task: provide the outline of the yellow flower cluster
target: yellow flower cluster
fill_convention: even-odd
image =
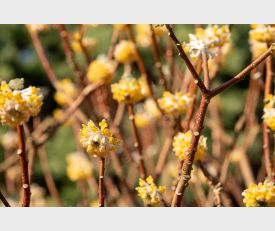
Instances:
[[[165,191],[165,187],[164,186],[160,186],[158,187],[154,182],[152,176],[149,176],[145,179],[147,180],[144,180],[140,178],[139,181],[139,185],[136,189],[138,193],[138,196],[143,200],[144,204],[149,205],[158,205],[161,201],[162,197],[162,193]]]
[[[57,89],[58,89],[56,93],[54,94],[54,98],[57,103],[62,106],[68,105],[70,101],[68,101],[68,98],[73,99],[76,97],[78,91],[77,90],[76,86],[70,79],[66,78],[61,80],[57,83]]]
[[[46,193],[45,189],[37,184],[31,184],[31,207],[42,207],[46,206],[46,202],[45,197]]]
[[[259,183],[258,185],[254,184],[250,185],[248,189],[244,190],[242,194],[244,198],[243,201],[247,208],[248,207],[274,207],[275,205],[275,187],[273,182],[267,180],[263,183]]]
[[[71,45],[73,49],[76,53],[83,53],[83,49],[80,42],[82,42],[83,45],[87,50],[90,53],[95,49],[97,42],[95,38],[87,37],[81,38],[80,34],[81,33],[77,32],[73,34],[72,38]]]
[[[116,30],[120,31],[125,30],[125,29],[127,25],[128,24],[113,24],[113,26]]]
[[[179,132],[173,139],[173,150],[178,157],[182,160],[185,160],[186,156],[187,155],[189,146],[190,146],[192,135],[191,131],[187,131],[189,132],[183,133]],[[197,150],[195,154],[195,161],[197,160],[201,160],[205,154],[207,150],[207,138],[201,135],[199,139],[199,144],[198,142]]]
[[[137,105],[137,112],[135,114],[135,121],[137,126],[141,128],[144,127],[148,126],[148,125],[161,116],[161,113],[158,108],[154,100],[150,99],[146,99],[146,100],[141,108],[138,107],[140,105]]]
[[[269,43],[273,43],[275,40],[275,26],[270,24],[252,24],[251,27],[251,29],[249,33],[250,38],[255,40],[259,42]]]
[[[163,94],[162,98],[158,99],[158,102],[160,107],[163,111],[165,113],[171,115],[178,115],[182,113],[185,113],[192,99],[191,98],[188,94],[184,94],[181,92],[177,92],[174,94],[171,93],[167,91],[166,90]]]
[[[264,111],[263,118],[265,124],[274,131],[275,131],[275,96],[270,94],[269,94],[266,100],[267,100],[267,102],[264,107]]]
[[[115,83],[111,85],[111,92],[112,90],[113,97],[116,101],[128,104],[131,104],[135,103],[139,101],[143,98],[141,85],[140,84],[138,80],[132,77],[125,77],[127,78],[123,78],[117,83]]]
[[[122,40],[116,46],[114,52],[114,56],[117,61],[124,64],[129,63],[130,63],[136,60],[135,46],[132,41]]]
[[[1,136],[0,142],[2,145],[4,149],[9,150],[16,150],[14,149],[18,148],[18,142],[17,133],[11,130],[11,131],[6,132],[6,133]]]
[[[77,153],[73,153],[69,154],[66,158],[67,164],[67,174],[68,178],[72,181],[86,180],[90,178],[92,175],[92,170],[93,172],[92,166],[90,162],[85,156],[83,153],[75,152]]]
[[[224,46],[231,42],[230,41],[231,34],[227,25],[225,26],[211,25],[204,29],[202,28],[197,28],[195,34],[189,34],[189,43],[184,43],[183,46],[185,52],[189,54],[191,59],[195,61],[200,57],[202,49],[206,49],[206,52],[209,58],[212,58],[218,55],[218,53],[222,48]]]
[[[89,80],[93,83],[106,83],[106,84],[111,82],[114,75],[115,67],[114,62],[111,61],[106,58],[108,57],[103,56],[99,56],[96,60],[92,61],[88,68],[87,76]]]
[[[108,128],[108,124],[104,118],[99,124],[100,129],[91,121],[89,121],[87,125],[82,125],[82,129],[80,131],[80,141],[81,143],[88,153],[94,155],[94,156],[105,157],[109,152],[117,150],[121,141],[113,136]]]
[[[0,89],[0,122],[7,125],[12,126],[16,126],[28,121],[31,116],[36,116],[40,111],[42,104],[42,95],[39,88],[33,87],[31,86],[23,90],[24,80],[22,79],[17,79],[13,81],[10,81],[10,85],[4,81],[1,82]]]
[[[30,31],[42,32],[47,31],[48,31],[51,26],[52,25],[46,24],[27,24],[26,26],[28,27]]]
[[[137,24],[135,27],[137,34],[137,42],[139,46],[143,47],[147,47],[151,45],[151,41],[152,41],[151,37],[151,33],[150,26],[149,24]],[[153,25],[153,29],[154,31],[156,36],[160,36],[168,33],[166,27],[164,26],[159,26]]]

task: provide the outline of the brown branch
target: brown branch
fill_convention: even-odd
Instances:
[[[152,84],[152,82],[147,72],[143,61],[137,46],[134,36],[131,26],[132,25],[127,24],[127,30],[130,41],[134,44],[135,50],[136,60],[138,67],[139,70],[142,76],[143,75],[145,78],[146,82],[148,86],[149,92],[150,97],[154,100],[159,110],[163,113],[162,109],[160,108],[159,104],[154,95]]]
[[[206,166],[200,161],[198,161],[198,164],[203,173],[206,178],[209,185],[212,189],[214,194],[214,200],[215,204],[217,207],[221,207],[222,206],[221,199],[221,192],[223,189],[221,182],[219,182],[219,180],[210,174]]]
[[[206,53],[206,49],[204,47],[202,50],[202,60],[203,64],[204,80],[204,84],[205,86],[209,91],[210,87],[210,80],[209,73],[208,62],[208,58]]]
[[[144,157],[142,152],[142,148],[140,139],[136,125],[135,120],[134,112],[134,108],[132,104],[129,104],[128,107],[128,111],[129,119],[131,124],[131,128],[133,133],[134,139],[135,141],[134,146],[139,155],[139,162],[140,174],[141,178],[145,179],[146,177],[146,170],[144,162]]]
[[[267,58],[272,55],[275,47],[275,44],[272,44],[269,49],[256,59],[249,65],[241,71],[241,72],[231,79],[224,83],[220,86],[212,90],[211,89],[210,96],[211,98],[222,92],[227,89],[231,87],[245,78],[247,74],[261,63]]]
[[[263,121],[263,154],[265,166],[266,173],[269,179],[270,178],[271,180],[272,174],[272,165],[270,155],[270,146],[269,129],[265,123]],[[272,80],[272,56],[269,56],[266,61],[266,75],[264,93],[264,100],[266,100],[268,96],[271,92]]]
[[[62,42],[67,61],[69,65],[73,71],[75,75],[80,82],[82,82],[84,77],[78,64],[75,59],[73,50],[72,49],[70,45],[68,32],[64,24],[58,24],[57,26]]]
[[[22,181],[23,193],[23,197],[22,206],[25,207],[29,207],[30,205],[31,194],[30,189],[29,178],[28,167],[28,163],[27,159],[25,142],[24,131],[23,125],[17,125],[18,140],[19,144],[18,150],[17,153],[19,157],[20,166],[21,170]]]
[[[55,183],[49,166],[48,161],[47,154],[44,147],[40,147],[38,150],[38,153],[40,161],[41,168],[43,173],[46,184],[50,194],[56,203],[57,206],[62,206],[62,203]]]
[[[99,202],[99,207],[104,207],[104,178],[105,162],[105,158],[101,157],[100,156],[99,163],[99,186],[98,191],[99,195],[99,199],[98,204]]]
[[[0,189],[0,199],[6,208],[7,207],[12,207],[10,205],[2,193]]]
[[[56,76],[49,62],[42,45],[38,34],[35,30],[32,30],[27,27],[30,35],[33,42],[33,44],[39,59],[50,81],[53,86],[57,89],[57,83],[58,81]]]
[[[207,96],[203,95],[201,99],[200,105],[198,111],[196,118],[194,129],[192,134],[191,143],[187,153],[182,168],[181,175],[178,182],[172,202],[172,207],[180,207],[182,202],[183,196],[186,188],[191,177],[190,174],[191,174],[192,166],[197,148],[201,132],[202,132],[203,127],[203,123],[206,113],[207,108],[210,101],[210,100]]]
[[[193,77],[195,82],[199,85],[198,86],[202,92],[202,93],[207,95],[209,92],[207,88],[205,86],[203,82],[200,78],[193,65],[184,51],[182,45],[178,39],[177,38],[173,31],[172,27],[170,25],[166,25],[166,29],[167,28],[169,32],[168,34],[174,42],[179,52],[179,56],[184,60],[187,66],[187,67],[192,74]]]
[[[159,73],[160,78],[159,83],[163,86],[164,90],[168,90],[168,87],[165,76],[163,72],[161,62],[159,50],[157,45],[157,41],[156,36],[154,31],[153,26],[154,25],[150,24],[150,28],[152,44],[153,54],[154,59],[155,63],[155,67],[156,67]]]

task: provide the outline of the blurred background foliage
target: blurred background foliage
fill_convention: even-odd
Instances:
[[[8,80],[17,77],[21,77],[25,79],[25,84],[41,87],[47,93],[41,114],[41,118],[51,114],[57,106],[53,98],[54,89],[48,80],[34,49],[31,39],[25,26],[23,25],[0,25],[0,80]],[[76,190],[75,183],[68,180],[66,173],[66,163],[65,158],[68,153],[76,151],[73,134],[71,128],[62,126],[50,140],[46,144],[46,149],[48,156],[50,167],[62,198],[65,206],[74,206],[81,197],[81,193]],[[249,50],[248,37],[249,25],[231,25],[233,48],[223,67],[219,72],[217,77],[213,85],[223,82],[234,76],[251,61],[251,55]],[[233,134],[233,126],[236,120],[243,110],[246,92],[248,85],[248,77],[246,79],[221,95],[221,111],[223,123],[225,128],[228,132]],[[58,32],[54,28],[48,31],[40,33],[40,38],[49,60],[58,78],[73,78],[73,74],[67,64]],[[91,55],[94,59],[98,54],[107,53],[113,29],[111,25],[100,25],[96,27],[88,27],[87,35],[96,39],[97,43],[96,47]],[[153,65],[153,58],[151,49],[141,49],[141,53],[146,66],[155,79],[158,77]],[[188,33],[194,32],[194,25],[175,25],[175,31],[178,37],[183,42],[188,40]],[[249,154],[252,159],[252,165],[259,165],[261,160],[257,157],[261,151],[261,139],[258,138]],[[33,181],[41,186],[45,186],[44,180],[38,160],[35,165],[33,176]],[[84,57],[81,55],[77,55],[78,62],[84,67]],[[9,128],[0,125],[0,135],[5,133]],[[66,25],[71,32],[77,29],[77,25]],[[188,199],[192,205],[192,192],[188,190]],[[0,163],[3,159],[3,151],[0,146]],[[4,175],[0,172],[0,184],[3,184]],[[175,54],[175,60],[182,66],[182,62]],[[118,70],[117,77],[121,74],[123,70]],[[204,133],[209,136],[210,132],[206,129]],[[210,142],[209,138],[208,143],[211,152]]]

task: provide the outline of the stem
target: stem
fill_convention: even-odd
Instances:
[[[186,159],[184,161],[178,183],[175,192],[172,202],[172,207],[180,207],[181,205],[185,190],[191,177],[190,174],[191,174],[192,166],[197,148],[201,132],[203,128],[203,123],[206,113],[207,108],[210,101],[210,100],[207,96],[203,95],[202,96],[200,104],[196,118],[194,129],[194,131],[192,134],[191,142],[190,146],[186,155]]]
[[[104,207],[104,177],[105,163],[105,159],[104,157],[100,157],[99,162],[99,186],[98,191],[99,195],[99,199],[98,204],[99,202],[99,207]]]
[[[159,73],[160,78],[159,83],[163,86],[164,90],[168,90],[168,88],[165,76],[163,72],[161,63],[160,54],[158,49],[156,37],[152,24],[150,24],[151,38],[152,41],[153,55],[155,63],[155,67],[156,67]]]
[[[159,106],[158,102],[155,97],[154,94],[152,84],[152,82],[147,73],[146,70],[145,66],[139,51],[137,47],[133,32],[132,33],[131,25],[128,24],[127,26],[127,30],[130,41],[134,44],[136,57],[136,61],[138,66],[138,68],[141,74],[145,77],[147,85],[148,85],[149,93],[150,97],[154,100],[159,110],[163,113],[162,109]]]
[[[204,79],[204,83],[206,88],[209,89],[210,87],[210,80],[209,73],[208,62],[208,58],[206,53],[206,49],[204,47],[202,50],[202,57],[203,65]]]
[[[139,159],[140,175],[142,179],[145,179],[146,175],[146,170],[144,162],[144,158],[143,156],[141,144],[140,139],[136,125],[135,120],[134,113],[134,109],[132,104],[129,104],[128,107],[128,111],[129,117],[131,124],[131,126],[134,138],[135,141],[134,146],[136,149],[139,155]]]
[[[193,65],[184,51],[182,46],[181,44],[174,33],[172,28],[170,25],[166,25],[166,29],[167,28],[169,32],[168,34],[171,38],[175,44],[179,52],[179,56],[184,60],[187,66],[187,67],[192,74],[193,77],[196,82],[201,90],[203,94],[208,94],[209,92],[207,88],[205,86],[203,82],[200,78]]]
[[[272,166],[270,156],[270,146],[269,133],[269,129],[265,123],[263,123],[263,151],[265,166],[266,173],[269,179],[270,178],[271,180],[272,174]],[[266,76],[264,94],[264,99],[266,99],[268,95],[269,95],[271,91],[272,79],[272,56],[269,56],[266,61]]]
[[[26,153],[26,149],[24,135],[24,130],[23,125],[17,125],[17,129],[19,146],[17,153],[19,157],[21,172],[22,177],[23,197],[22,206],[24,207],[28,207],[30,206],[30,202],[31,196],[29,180],[28,167],[28,163]]]
[[[2,193],[0,189],[0,199],[6,208],[7,207],[12,207],[10,205]]]
[[[32,39],[33,43],[35,49],[39,59],[49,79],[53,86],[57,89],[57,83],[58,81],[56,76],[52,68],[51,67],[49,62],[42,45],[40,40],[39,36],[36,31],[28,29],[30,35]]]
[[[83,76],[81,72],[80,68],[78,64],[75,60],[74,57],[74,53],[70,45],[69,39],[68,32],[66,29],[65,25],[61,24],[58,24],[57,27],[60,34],[61,39],[63,44],[64,50],[66,57],[67,61],[69,65],[73,71],[75,75],[79,80],[81,83],[83,80]]]
[[[245,78],[247,74],[261,63],[267,58],[273,54],[273,52],[275,45],[272,44],[269,49],[256,59],[249,65],[241,71],[241,72],[231,79],[224,83],[220,86],[212,90],[211,90],[210,94],[211,98],[222,92],[227,89],[231,87]]]

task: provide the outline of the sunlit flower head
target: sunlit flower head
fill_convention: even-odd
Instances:
[[[83,153],[75,152],[77,153],[72,153],[66,156],[67,166],[67,174],[68,178],[72,181],[86,180],[90,178],[92,175],[92,171],[93,171],[91,162],[85,156]]]
[[[71,45],[73,49],[76,53],[84,53],[83,48],[81,44],[82,43],[86,50],[90,53],[95,49],[97,42],[95,38],[90,37],[86,37],[86,36],[81,38],[81,36],[79,32],[75,32],[72,37]]]
[[[94,155],[94,156],[105,157],[109,152],[117,150],[121,141],[120,140],[120,139],[114,137],[108,128],[108,124],[104,118],[99,124],[99,128],[91,121],[89,121],[86,125],[82,125],[82,129],[80,131],[80,141],[81,143],[88,153]]]
[[[250,38],[255,40],[259,42],[270,43],[271,43],[275,42],[275,26],[270,24],[252,24],[251,27],[251,29],[249,33]]]
[[[135,27],[137,35],[137,44],[142,47],[146,47],[150,46],[152,42],[150,25],[148,24],[136,24]],[[167,35],[167,30],[165,26],[157,25],[153,25],[153,29],[157,39],[162,35]]]
[[[244,197],[243,201],[247,208],[248,207],[274,207],[275,205],[275,187],[273,182],[267,180],[263,183],[259,183],[258,185],[254,184],[250,185],[249,188],[243,191],[242,196]]]
[[[76,85],[70,79],[66,78],[59,81],[58,80],[57,87],[58,90],[57,90],[54,95],[54,98],[57,103],[62,106],[67,105],[71,102],[67,99],[74,99],[76,96],[78,92]]]
[[[26,25],[29,29],[29,30],[37,32],[43,32],[48,31],[51,26],[52,25],[46,24],[28,24]]]
[[[87,76],[89,80],[93,83],[105,83],[107,84],[111,82],[113,78],[115,69],[115,65],[113,61],[108,60],[107,57],[100,55],[96,60],[92,61],[88,68]]]
[[[161,113],[158,108],[156,104],[153,99],[149,98],[145,100],[144,104],[140,105],[136,105],[137,111],[136,109],[135,117],[135,121],[137,126],[141,128],[147,126],[161,116]]]
[[[264,111],[263,118],[264,122],[268,127],[274,131],[275,131],[275,96],[270,94],[270,96],[269,94],[266,100],[268,100],[267,101],[264,106]]]
[[[229,27],[227,26],[226,26],[211,25],[204,29],[202,28],[197,28],[195,34],[189,34],[189,43],[184,43],[183,46],[185,52],[189,54],[191,59],[195,62],[201,55],[202,49],[205,49],[207,54],[208,58],[212,58],[218,55],[218,53],[222,47],[230,42],[231,32],[230,34]]]
[[[113,96],[113,97],[116,101],[128,104],[132,104],[137,102],[141,100],[143,98],[141,86],[138,80],[133,77],[129,76],[125,77],[124,79],[124,77],[117,83],[115,83],[111,85],[111,89]]]
[[[136,60],[135,46],[133,42],[126,40],[121,40],[116,46],[114,52],[114,56],[117,61],[124,64],[126,63],[130,63]]]
[[[166,90],[163,94],[162,98],[158,99],[158,102],[161,109],[162,109],[164,113],[172,115],[178,115],[182,113],[185,113],[192,99],[188,94],[184,94],[181,92],[177,92],[174,94],[171,93],[167,91]]]
[[[4,148],[4,149],[8,150],[12,150],[18,148],[18,142],[17,133],[11,130],[7,132],[1,136],[0,141],[2,145]]]
[[[113,26],[116,30],[121,31],[126,29],[127,24],[113,24]]]
[[[22,89],[23,85],[23,79],[19,80],[20,79],[10,82],[11,86],[4,81],[1,82],[0,89],[0,122],[7,125],[12,126],[20,125],[25,122],[29,120],[30,116],[36,116],[40,111],[42,104],[42,95],[39,88],[33,87],[31,86],[25,89]]]
[[[151,206],[157,205],[161,202],[162,198],[162,194],[164,193],[165,189],[165,187],[163,186],[157,186],[154,182],[152,176],[149,176],[145,179],[147,180],[144,180],[140,178],[139,181],[139,185],[136,189],[138,193],[138,196],[143,200],[144,204],[149,205],[153,205]]]
[[[186,156],[188,152],[189,147],[190,147],[192,135],[191,131],[189,131],[185,133],[179,132],[173,139],[173,150],[178,157],[182,160],[185,160]],[[193,160],[201,160],[205,154],[207,150],[207,138],[202,135],[201,135],[199,139],[199,144],[198,142],[197,150],[195,154],[195,159]]]
[[[31,207],[42,207],[46,206],[46,201],[45,197],[46,193],[45,189],[37,184],[33,183],[31,186]]]

